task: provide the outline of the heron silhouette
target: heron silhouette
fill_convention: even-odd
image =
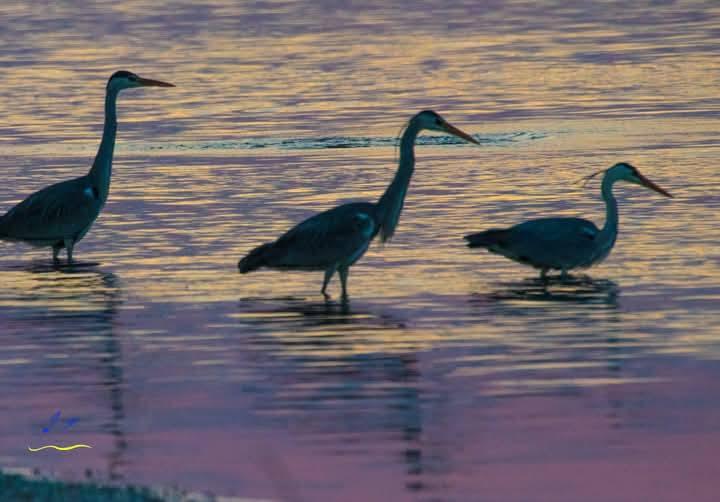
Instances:
[[[249,252],[238,264],[240,273],[247,273],[263,268],[286,270],[325,271],[321,293],[328,299],[327,287],[335,272],[339,273],[342,289],[342,299],[347,300],[347,281],[350,267],[361,258],[378,232],[383,243],[393,236],[398,222],[415,164],[414,145],[418,134],[425,129],[448,133],[473,143],[478,143],[474,138],[453,126],[435,112],[427,110],[418,113],[409,120],[401,136],[399,165],[393,180],[377,202],[359,202],[344,204],[311,217],[292,228],[276,240],[262,245]]]
[[[633,166],[627,163],[621,162],[604,171],[599,171],[585,178],[589,179],[604,172],[601,188],[602,197],[606,205],[606,223],[601,230],[592,222],[581,218],[563,217],[534,219],[505,229],[492,229],[464,236],[470,248],[485,248],[494,253],[541,270],[541,278],[545,278],[548,270],[560,270],[563,278],[567,277],[567,271],[576,268],[588,268],[603,261],[610,253],[616,241],[619,221],[617,202],[612,192],[614,184],[619,180],[641,185],[668,197],[673,196],[645,177]]]
[[[148,86],[175,87],[171,84],[141,77],[128,71],[118,71],[109,78],[106,88],[104,129],[99,149],[89,172],[84,176],[54,184],[34,193],[11,209],[0,218],[0,240],[24,242],[36,247],[52,247],[54,263],[59,263],[59,251],[66,248],[68,263],[73,263],[73,247],[86,235],[105,204],[109,193],[114,148],[117,130],[116,101],[120,91],[130,88]]]

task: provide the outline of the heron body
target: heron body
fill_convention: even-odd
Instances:
[[[381,241],[385,242],[392,237],[398,222],[415,164],[414,151],[415,139],[423,129],[437,130],[449,133],[471,142],[478,143],[472,137],[454,127],[433,111],[424,111],[415,115],[408,123],[401,137],[399,166],[394,178],[377,203],[361,202],[344,204],[315,215],[292,228],[276,240],[259,246],[238,262],[240,273],[246,273],[262,268],[286,270],[325,271],[321,293],[327,297],[326,288],[336,271],[340,274],[343,298],[347,298],[347,280],[350,267],[362,257],[375,237],[379,232]]]
[[[570,270],[578,268],[588,268],[601,262],[609,255],[616,241],[619,222],[617,202],[613,194],[613,186],[615,182],[623,180],[642,185],[669,197],[670,194],[646,178],[634,167],[626,163],[618,163],[606,171],[602,181],[601,194],[606,206],[606,218],[604,227],[598,228],[593,222],[579,218],[544,218],[532,220],[504,229],[493,229],[465,236],[470,248],[480,247],[518,262],[541,270],[543,278],[549,270],[560,270],[564,276]]]
[[[118,95],[123,89],[144,86],[172,87],[172,84],[140,77],[128,71],[118,71],[109,78],[106,89],[104,130],[100,146],[90,171],[84,176],[54,184],[34,193],[11,209],[0,218],[0,240],[23,242],[38,247],[51,247],[53,251],[53,260],[57,263],[59,251],[64,248],[67,252],[68,262],[73,262],[73,248],[87,233],[103,208],[109,194],[114,147],[117,129],[116,104]]]

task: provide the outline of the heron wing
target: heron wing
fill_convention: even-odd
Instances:
[[[302,222],[288,231],[273,244],[273,263],[277,266],[303,268],[324,268],[340,263],[352,264],[366,248],[375,234],[376,226],[373,212],[363,204],[348,204],[316,215]]]
[[[37,241],[62,240],[66,238],[77,238],[96,218],[101,205],[98,193],[92,186],[85,176],[52,185],[34,193],[11,209],[0,220],[0,234],[10,238],[26,241]]]
[[[545,218],[526,222],[511,228],[500,247],[508,253],[512,258],[541,267],[558,268],[573,268],[581,265],[591,256],[596,246],[596,238],[599,232],[598,228],[590,221],[578,218]]]

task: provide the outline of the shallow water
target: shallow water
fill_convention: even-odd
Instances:
[[[720,7],[714,2],[550,2],[366,2],[348,9],[343,2],[179,2],[171,8],[143,0],[120,2],[59,2],[49,6],[3,1],[1,37],[0,206],[3,210],[45,184],[85,173],[99,141],[104,79],[120,68],[173,82],[178,88],[125,91],[119,102],[120,125],[110,200],[99,220],[77,248],[78,267],[54,269],[48,251],[3,243],[0,258],[0,467],[31,467],[69,480],[87,477],[137,484],[171,485],[221,494],[293,500],[715,500],[720,446],[720,341],[720,252],[718,248],[720,185],[716,176]],[[321,274],[263,272],[240,277],[235,264],[242,254],[315,212],[349,200],[375,200],[395,170],[394,140],[404,121],[426,107],[482,140],[479,148],[436,135],[425,135],[416,147],[417,167],[396,236],[388,246],[375,245],[350,273],[350,305],[321,301]],[[582,190],[577,178],[625,159],[676,196],[671,201],[632,185],[617,186],[621,217],[619,242],[606,262],[570,283],[541,287],[531,269],[463,247],[462,234],[549,214],[584,216],[602,224],[604,213],[597,182]],[[51,438],[57,443],[87,443],[92,450],[28,453]],[[79,422],[41,433],[56,409]]]

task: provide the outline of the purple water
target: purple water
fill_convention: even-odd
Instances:
[[[221,495],[280,500],[481,500],[486,501],[717,500],[720,442],[720,279],[717,115],[720,110],[720,5],[710,1],[586,2],[361,2],[175,2],[171,7],[142,0],[118,2],[3,3],[0,7],[0,211],[47,184],[85,173],[100,139],[104,80],[118,68],[173,82],[177,88],[126,91],[120,98],[118,140],[110,199],[98,222],[76,249],[79,268],[53,270],[49,251],[0,243],[0,468],[34,468],[65,480],[82,479],[169,486]],[[235,263],[244,253],[317,211],[351,200],[376,200],[396,168],[393,141],[405,120],[424,108],[434,108],[453,124],[482,138],[482,146],[451,144],[431,134],[416,148],[417,168],[395,238],[384,248],[376,244],[350,272],[350,305],[321,301],[321,274],[265,272],[239,276]],[[576,179],[623,159],[676,196],[671,201],[632,185],[617,185],[621,219],[618,243],[606,262],[588,272],[592,278],[544,290],[533,280],[536,272],[493,255],[466,249],[463,234],[548,215],[582,216],[602,225],[604,213],[597,182],[582,190]],[[51,437],[58,443],[88,443],[92,450],[27,452]],[[79,422],[41,433],[55,410]]]

